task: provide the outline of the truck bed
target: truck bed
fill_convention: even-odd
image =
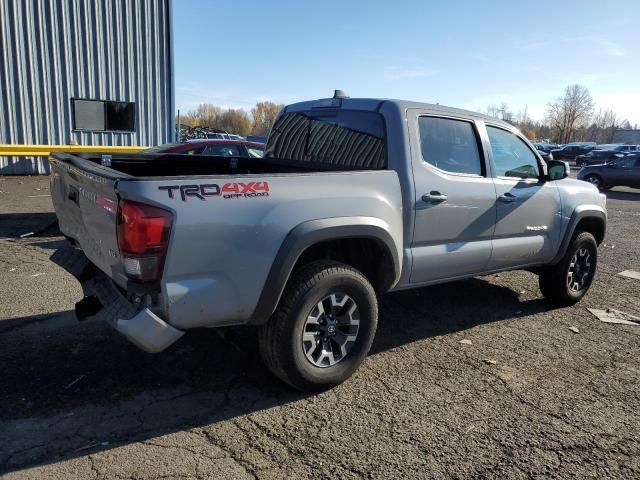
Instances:
[[[192,175],[238,175],[288,173],[298,173],[318,171],[333,171],[356,170],[352,167],[338,166],[323,164],[310,164],[302,165],[298,162],[270,158],[266,159],[256,158],[195,155],[179,154],[120,154],[116,155],[108,154],[110,176],[124,177],[115,173],[115,171],[130,177],[170,177]],[[54,154],[57,158],[76,165],[86,167],[91,164],[100,168],[103,164],[103,155],[87,153],[78,155]]]
[[[349,225],[372,222],[393,233],[394,255],[401,259],[402,235],[402,201],[397,173],[393,170],[317,169],[310,166],[296,167],[258,159],[175,155],[112,155],[110,167],[101,165],[101,156],[55,153],[52,158],[51,192],[61,231],[82,249],[87,258],[125,293],[149,292],[154,313],[177,328],[242,324],[254,320],[256,306],[276,257],[288,234],[301,224],[321,220],[332,224],[339,220]],[[117,235],[118,211],[123,201],[141,203],[170,212],[172,216],[168,247],[162,275],[158,282],[141,286],[131,280],[124,267]]]

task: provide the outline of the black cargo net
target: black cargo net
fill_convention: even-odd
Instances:
[[[379,114],[372,112],[341,111],[331,115],[313,116],[303,113],[285,113],[278,118],[270,134],[264,158],[310,168],[341,169],[386,169],[386,153],[383,121]]]

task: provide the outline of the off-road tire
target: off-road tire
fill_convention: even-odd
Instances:
[[[363,274],[351,266],[333,261],[318,261],[309,264],[294,272],[287,285],[275,312],[266,324],[262,325],[258,332],[259,349],[264,363],[275,376],[300,391],[309,392],[324,390],[343,382],[351,376],[364,360],[371,346],[377,326],[378,308],[376,295],[373,287]],[[302,341],[302,333],[308,316],[316,304],[325,296],[340,292],[346,293],[356,302],[360,315],[360,323],[358,333],[351,349],[344,359],[332,366],[322,368],[314,365],[306,358]]]
[[[588,291],[595,275],[597,266],[597,244],[595,238],[591,233],[582,231],[576,231],[570,244],[563,258],[556,265],[544,267],[539,275],[539,287],[544,297],[557,304],[562,305],[570,305],[579,301]],[[589,274],[583,287],[576,292],[569,287],[567,279],[570,265],[575,254],[582,249],[587,249],[590,255],[590,261],[591,265]]]

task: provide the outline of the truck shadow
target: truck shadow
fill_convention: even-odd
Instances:
[[[270,375],[259,359],[254,331],[247,329],[223,338],[214,330],[192,331],[170,349],[158,355],[149,355],[132,346],[109,327],[98,322],[77,323],[71,311],[4,320],[0,324],[4,347],[0,351],[2,370],[0,401],[0,472],[19,470],[38,463],[52,463],[177,431],[210,427],[221,421],[275,407],[305,401],[306,395],[292,391]],[[477,279],[386,295],[381,301],[379,330],[370,355],[405,344],[501,320],[532,315],[549,308],[541,299],[522,303],[515,291]]]
[[[640,201],[640,190],[632,192],[626,191],[613,190],[609,190],[604,192],[608,199],[620,200],[633,201]]]
[[[33,232],[37,233],[41,236],[45,235],[47,236],[60,235],[55,226],[57,219],[55,212],[31,212],[29,213],[4,213],[0,214],[0,237],[16,237]]]

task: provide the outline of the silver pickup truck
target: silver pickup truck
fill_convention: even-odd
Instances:
[[[52,155],[51,189],[60,229],[76,248],[57,251],[53,258],[80,279],[86,296],[75,306],[78,318],[103,317],[140,348],[157,353],[177,341],[189,328],[257,325],[261,356],[274,374],[297,389],[310,391],[329,387],[347,379],[365,358],[377,329],[377,296],[387,291],[412,288],[513,269],[527,269],[538,273],[542,295],[562,304],[577,302],[587,292],[596,271],[597,247],[604,239],[606,223],[605,197],[591,184],[568,178],[569,165],[555,160],[545,163],[532,145],[511,125],[483,115],[443,106],[393,100],[353,99],[338,94],[331,98],[288,105],[280,114],[270,134],[264,158],[200,157],[176,155]]]

